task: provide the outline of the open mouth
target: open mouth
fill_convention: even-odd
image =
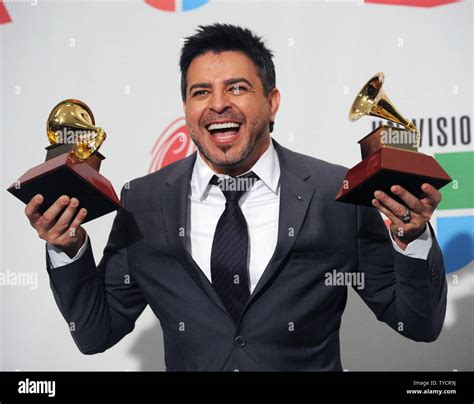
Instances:
[[[206,128],[209,133],[214,141],[219,144],[230,143],[234,141],[238,136],[240,132],[241,124],[237,122],[229,121],[227,122],[212,123],[206,126]]]

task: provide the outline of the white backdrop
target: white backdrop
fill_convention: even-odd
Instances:
[[[1,215],[0,272],[7,274],[31,273],[38,281],[26,286],[0,285],[0,370],[139,370],[164,369],[162,339],[158,321],[148,309],[140,317],[133,333],[104,354],[84,357],[77,349],[52,297],[45,268],[44,243],[39,240],[23,214],[23,205],[4,190],[28,169],[44,160],[44,148],[47,144],[45,121],[52,107],[61,100],[74,97],[85,101],[93,111],[98,125],[106,129],[108,137],[100,151],[107,156],[100,171],[113,182],[117,192],[127,180],[147,174],[153,157],[151,151],[159,136],[170,123],[182,116],[178,62],[181,38],[193,34],[197,24],[225,22],[246,26],[263,36],[275,54],[277,83],[283,97],[273,135],[281,144],[294,150],[350,167],[360,161],[357,141],[372,129],[372,120],[367,118],[351,125],[346,117],[358,89],[375,72],[384,71],[386,75],[385,89],[396,106],[408,119],[448,118],[448,139],[446,146],[424,144],[421,150],[427,154],[472,151],[473,73],[473,4],[467,1],[433,7],[414,7],[346,1],[210,1],[195,9],[183,11],[179,8],[191,2],[178,2],[177,12],[168,12],[141,1],[38,1],[32,2],[4,2],[11,22],[0,24],[1,86]],[[340,330],[343,367],[350,370],[473,370],[473,277],[474,265],[472,261],[456,271],[461,281],[454,283],[448,273],[449,291],[448,317],[440,338],[432,344],[416,343],[405,339],[378,321],[352,290]],[[107,238],[113,218],[111,214],[86,225],[98,261]],[[456,123],[455,132],[458,137],[461,116],[468,116],[470,141],[452,143],[451,117]],[[458,210],[444,211],[446,215],[473,215],[472,206]],[[433,123],[433,137],[438,133]]]

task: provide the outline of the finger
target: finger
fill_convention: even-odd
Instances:
[[[392,212],[390,213],[392,213],[399,218],[404,215],[407,209],[406,206],[403,205],[387,195],[387,194],[383,192],[378,190],[379,191],[375,191],[374,195],[377,200],[386,208]]]
[[[372,202],[373,206],[375,207],[389,219],[394,224],[398,226],[403,226],[404,224],[399,217],[398,217],[389,210],[384,206],[381,203],[378,199],[373,199]]]
[[[29,220],[32,225],[41,217],[41,215],[38,210],[44,200],[43,196],[41,194],[37,194],[29,201],[25,208],[25,213]]]
[[[396,195],[401,198],[408,208],[417,213],[421,213],[424,211],[425,207],[421,201],[416,197],[404,188],[398,185],[391,186],[391,191]]]
[[[50,231],[55,232],[60,236],[70,224],[79,205],[79,201],[75,198],[71,198],[69,204],[57,221],[55,225],[54,225]]]
[[[436,188],[431,185],[427,183],[423,183],[421,187],[422,190],[425,194],[427,203],[434,207],[438,205],[442,198],[442,194]]]
[[[42,228],[48,229],[53,226],[58,215],[70,202],[69,196],[63,195],[54,202],[44,213],[42,217]]]
[[[87,214],[86,210],[83,208],[79,210],[79,211],[71,224],[67,230],[61,236],[56,239],[56,243],[59,244],[67,245],[77,240],[78,232],[81,224],[85,218]]]
[[[85,219],[87,215],[87,211],[85,208],[81,208],[74,219],[69,228],[69,235],[74,237],[77,233],[78,229]]]

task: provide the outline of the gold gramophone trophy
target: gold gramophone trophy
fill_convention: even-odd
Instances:
[[[420,186],[426,182],[439,189],[452,180],[434,158],[418,152],[420,133],[413,123],[405,119],[396,109],[383,91],[384,73],[378,73],[367,82],[357,96],[349,112],[349,121],[355,121],[365,115],[376,116],[395,123],[403,128],[387,125],[381,125],[358,142],[361,148],[362,161],[348,171],[336,197],[336,201],[368,206],[373,206],[371,202],[374,197],[374,192],[379,189],[403,204],[401,199],[390,191],[391,186],[400,185],[420,199],[424,196]]]
[[[120,208],[121,204],[110,181],[99,173],[101,162],[105,157],[97,151],[106,138],[106,132],[101,128],[95,126],[95,119],[89,107],[80,100],[70,99],[61,102],[54,107],[47,120],[46,129],[50,146],[46,147],[47,152],[45,162],[29,170],[9,187],[8,191],[27,204],[35,194],[43,194],[44,200],[39,210],[42,214],[55,201],[62,195],[79,198],[80,203],[79,208],[83,207],[87,209],[88,213],[84,222],[92,220]]]

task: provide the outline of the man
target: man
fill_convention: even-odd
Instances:
[[[270,137],[280,100],[271,53],[253,32],[231,25],[216,24],[202,27],[183,46],[180,63],[183,105],[189,132],[199,152],[147,176],[132,181],[121,193],[123,208],[117,213],[103,257],[97,269],[87,235],[80,225],[88,213],[78,208],[79,200],[62,195],[43,215],[37,212],[43,197],[36,195],[26,207],[26,213],[41,238],[47,241],[47,266],[55,299],[66,321],[74,324],[71,333],[82,354],[102,353],[134,329],[134,323],[148,303],[163,328],[166,370],[260,371],[311,370],[341,371],[339,328],[347,297],[347,287],[329,279],[331,274],[362,275],[363,283],[353,287],[377,317],[404,336],[417,341],[433,341],[438,337],[444,320],[447,290],[441,252],[428,222],[442,195],[433,187],[424,183],[425,198],[419,200],[396,184],[391,190],[404,201],[408,209],[380,191],[374,195],[373,204],[376,209],[339,203],[333,201],[347,169],[287,150]],[[390,237],[377,208],[392,220]]]

